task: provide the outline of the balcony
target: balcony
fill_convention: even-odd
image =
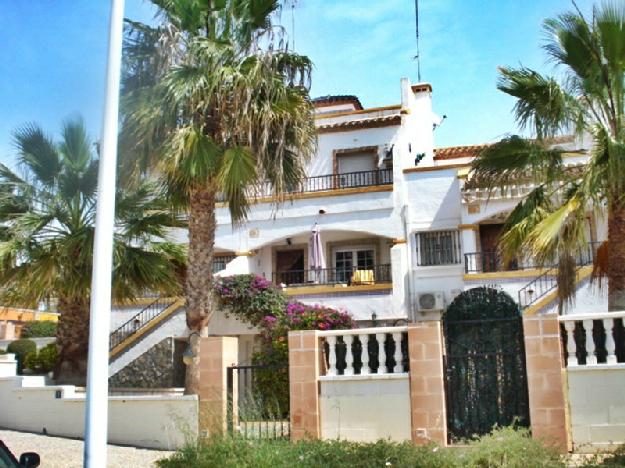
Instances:
[[[384,264],[380,265],[375,265],[368,269],[331,268],[315,270],[292,270],[273,273],[273,282],[276,284],[282,284],[288,286],[318,286],[341,285],[351,286],[370,285],[392,282],[391,269],[391,264]]]
[[[376,170],[324,175],[307,177],[294,186],[285,188],[284,194],[289,195],[296,195],[308,193],[318,193],[331,191],[355,189],[362,188],[380,186],[389,186],[393,184],[393,169],[378,169]],[[255,199],[271,198],[273,195],[270,183],[264,183],[259,186],[249,189],[248,198]],[[225,198],[221,193],[218,197],[218,202],[226,202]]]
[[[465,266],[465,274],[483,273],[506,272],[529,270],[543,268],[552,268],[557,265],[540,265],[533,259],[529,257],[523,258],[517,258],[505,262],[499,252],[473,252],[464,254]],[[585,249],[580,249],[576,256],[576,266],[582,266],[587,265],[592,263],[597,249],[602,242],[590,242]]]

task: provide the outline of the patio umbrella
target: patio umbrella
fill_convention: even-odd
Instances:
[[[312,230],[312,234],[309,240],[309,269],[315,271],[315,282],[319,282],[319,278],[321,274],[321,270],[324,270],[326,266],[324,253],[318,226],[316,223]]]

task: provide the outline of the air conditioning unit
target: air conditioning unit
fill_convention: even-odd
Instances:
[[[418,300],[417,302],[419,312],[442,311],[444,308],[445,302],[444,297],[444,293],[439,291],[440,292],[432,292],[418,293]]]

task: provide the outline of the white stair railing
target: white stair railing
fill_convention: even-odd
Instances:
[[[404,355],[402,349],[405,345],[403,340],[407,340],[407,326],[400,327],[389,327],[343,330],[322,331],[318,334],[325,342],[327,368],[324,377],[331,378],[340,376],[404,374]],[[369,354],[369,345],[377,342],[377,357],[378,366],[374,369],[371,365],[372,360]],[[393,346],[392,358],[394,366],[387,366],[387,360],[386,345],[390,339]],[[338,354],[345,353],[342,372],[338,369]],[[354,345],[357,339],[360,345],[360,353],[354,353]],[[361,364],[360,369],[356,369],[355,364],[359,360]]]
[[[625,312],[607,312],[603,313],[578,315],[565,315],[558,318],[563,325],[566,332],[565,346],[568,368],[584,366],[621,365],[625,366],[625,358],[618,360],[618,355],[625,356],[625,339],[622,322],[625,318]],[[600,334],[604,339],[596,340],[593,331],[596,326],[598,330],[604,329]],[[578,357],[580,349],[585,357],[585,364],[580,363]],[[605,355],[605,359],[597,360],[600,354]],[[582,337],[584,338],[582,348],[580,342]],[[575,333],[576,328],[581,332]],[[616,330],[620,329],[620,333]]]

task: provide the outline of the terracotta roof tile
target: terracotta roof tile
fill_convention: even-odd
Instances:
[[[434,150],[434,160],[444,160],[460,158],[472,157],[476,157],[479,153],[490,145],[488,144],[483,144],[479,145],[472,145],[458,146],[442,148],[438,148]]]
[[[399,125],[401,122],[401,114],[394,114],[385,116],[343,121],[330,124],[319,125],[316,130],[320,133],[327,133],[335,131],[339,131],[364,128],[374,128],[395,125]]]

